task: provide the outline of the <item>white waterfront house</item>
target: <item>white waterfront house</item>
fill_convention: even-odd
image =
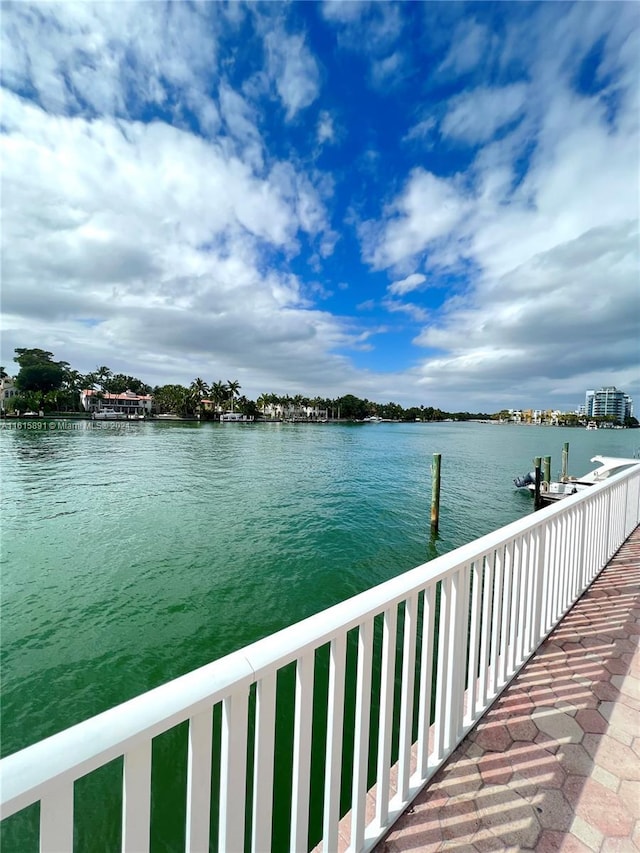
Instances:
[[[0,407],[3,411],[13,408],[12,403],[12,398],[18,395],[18,391],[15,387],[13,378],[9,376],[5,376],[0,381]]]
[[[120,414],[129,415],[150,415],[154,397],[150,395],[139,395],[129,390],[119,394],[97,391],[93,389],[87,389],[80,392],[81,403],[85,411],[95,413],[107,408]]]
[[[263,415],[267,418],[278,418],[286,420],[307,421],[320,421],[328,419],[328,410],[317,406],[307,405],[299,405],[292,402],[283,404],[269,404],[264,407]]]

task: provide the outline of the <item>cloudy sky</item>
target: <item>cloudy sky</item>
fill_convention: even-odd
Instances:
[[[376,400],[480,411],[519,406],[576,408],[586,389],[614,383],[640,400],[639,170],[640,66],[640,6],[636,3],[459,3],[311,2],[277,3],[103,2],[33,4],[2,3],[2,363],[9,367],[16,346],[41,346],[85,372],[102,364],[156,383],[238,379],[247,397],[266,392],[334,396],[350,393]]]

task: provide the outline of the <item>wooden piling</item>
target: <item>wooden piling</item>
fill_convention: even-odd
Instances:
[[[434,452],[432,462],[432,490],[431,513],[431,533],[435,535],[438,531],[439,523],[440,489],[441,473],[441,454]]]
[[[535,475],[534,507],[534,511],[539,509],[542,507],[541,492],[541,481],[542,477],[541,464],[541,457],[535,457],[534,461]]]
[[[562,472],[561,476],[563,481],[568,477],[568,470],[569,448],[569,442],[565,442],[563,445],[562,456]]]
[[[543,481],[549,484],[551,481],[551,456],[545,456],[543,459]]]

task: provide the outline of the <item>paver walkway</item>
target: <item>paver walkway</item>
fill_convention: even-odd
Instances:
[[[376,849],[376,853],[403,851],[517,851],[606,853],[640,851],[640,526],[520,673]]]

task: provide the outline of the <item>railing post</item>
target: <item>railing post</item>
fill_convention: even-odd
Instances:
[[[494,574],[494,595],[493,622],[491,638],[491,660],[490,669],[489,692],[491,699],[496,695],[498,687],[498,671],[500,650],[499,646],[500,630],[502,619],[504,576],[504,549],[500,548],[495,551]]]
[[[125,754],[123,776],[123,806],[122,849],[123,853],[143,853],[149,849],[150,829],[151,794],[151,767],[152,747],[151,740],[145,740],[141,745]]]
[[[469,629],[470,568],[467,564],[460,567],[455,577],[455,582],[457,587],[456,596],[457,603],[455,625],[455,660],[460,662],[455,678],[455,684],[453,708],[455,728],[454,737],[457,742],[460,738],[464,727],[465,666],[461,663],[467,659],[467,641]],[[485,676],[485,684],[488,676],[488,672]]]
[[[323,828],[323,849],[329,851],[338,849],[338,829],[340,817],[340,799],[343,729],[345,675],[346,635],[341,633],[331,641],[330,655],[325,771]]]
[[[472,587],[471,598],[471,620],[469,637],[467,707],[466,724],[470,726],[475,720],[476,714],[476,700],[478,688],[478,665],[480,636],[480,630],[482,619],[481,615],[482,573],[482,565],[475,559],[470,569]]]
[[[477,697],[482,708],[486,706],[488,691],[488,674],[489,648],[492,629],[493,607],[494,602],[493,595],[493,563],[488,554],[483,556],[480,562],[481,569],[480,576],[482,580],[483,587],[482,591],[480,657],[479,669],[480,673],[480,682]]]
[[[314,652],[308,652],[296,661],[296,690],[294,736],[291,835],[291,851],[306,850],[308,841],[308,830],[310,783],[311,740],[313,699],[314,663]]]
[[[244,849],[244,835],[245,815],[248,688],[243,685],[235,692],[225,698],[222,704],[222,737],[221,748],[219,849],[223,851],[240,851]]]
[[[520,581],[522,569],[522,538],[520,537],[514,541],[512,571],[511,578],[512,588],[510,614],[509,635],[508,639],[509,645],[508,664],[506,674],[509,681],[518,667],[517,659],[518,619],[520,604]]]
[[[412,737],[413,704],[415,672],[415,650],[417,627],[417,594],[413,594],[405,601],[401,687],[399,745],[398,768],[398,792],[403,802],[407,799],[409,784]]]
[[[261,678],[256,685],[256,710],[255,731],[252,827],[252,853],[257,853],[270,848],[271,844],[275,729],[276,679],[276,672],[272,671]]]
[[[448,609],[448,658],[445,664],[447,675],[446,688],[444,698],[444,746],[446,753],[450,750],[454,741],[454,722],[453,715],[456,673],[456,659],[455,655],[456,645],[456,624],[457,606],[459,595],[458,574],[452,574],[449,579],[450,603]]]
[[[351,849],[358,852],[363,848],[366,811],[370,703],[371,699],[371,673],[373,632],[371,619],[368,619],[359,626],[357,671],[356,682],[356,708],[354,732],[354,745],[351,824]]]
[[[605,529],[604,533],[605,539],[604,558],[605,562],[611,555],[609,546],[610,538],[611,510],[611,489],[607,491],[606,498],[607,503],[606,510]],[[598,567],[602,569],[602,566]]]
[[[515,542],[512,541],[505,544],[504,561],[504,575],[501,630],[501,637],[497,684],[499,689],[508,681],[508,671],[509,642],[511,610],[512,606],[513,572]]]
[[[532,637],[532,644],[529,651],[535,649],[544,635],[544,630],[542,624],[543,585],[545,568],[545,556],[547,521],[537,531],[536,551],[535,596],[533,612],[533,619],[534,633]]]
[[[585,566],[586,562],[585,545],[585,531],[587,524],[587,513],[589,508],[589,504],[583,503],[580,508],[578,544],[579,552],[580,582],[580,594],[586,589],[585,576],[586,578]]]
[[[520,554],[519,593],[518,624],[516,648],[516,665],[519,669],[526,657],[524,650],[526,642],[527,624],[527,614],[526,610],[528,589],[530,578],[531,538],[531,532],[523,535],[521,539],[522,546]]]
[[[421,653],[418,746],[417,769],[420,780],[427,779],[430,748],[430,738],[432,683],[434,646],[434,607],[435,603],[434,586],[430,584],[425,590],[424,594]]]
[[[572,512],[573,525],[572,540],[574,555],[573,584],[573,601],[582,593],[580,572],[581,568],[582,554],[582,541],[581,532],[582,516],[581,507],[575,507]]]
[[[67,783],[41,801],[40,808],[40,853],[73,853],[73,821],[74,789],[73,783]]]
[[[380,693],[380,708],[378,746],[376,818],[380,826],[385,826],[388,820],[390,768],[394,697],[395,655],[397,632],[397,604],[384,611],[384,626],[383,630]]]
[[[445,732],[447,712],[446,704],[451,667],[449,642],[450,638],[451,602],[452,597],[451,584],[451,577],[447,575],[440,583],[438,659],[437,665],[436,684],[435,741],[434,745],[436,760],[441,760],[445,754],[446,741]]]
[[[210,831],[211,766],[212,762],[212,711],[210,709],[190,719],[189,726],[187,789],[186,835],[185,850],[189,853],[196,853],[209,848]]]

